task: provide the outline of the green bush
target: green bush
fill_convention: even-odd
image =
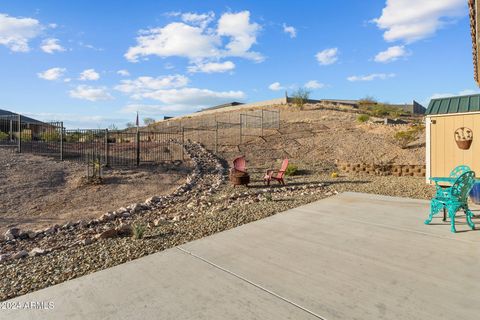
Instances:
[[[135,224],[133,227],[133,238],[136,239],[142,239],[144,235],[145,229],[144,225],[140,224]]]
[[[298,90],[294,91],[292,95],[293,101],[294,104],[301,109],[303,109],[303,107],[308,100],[310,96],[310,91],[304,88],[299,88]]]
[[[359,115],[357,118],[357,121],[359,122],[363,122],[362,123],[367,121],[371,118],[366,114],[361,114],[363,115]]]
[[[368,103],[366,99],[365,102],[359,102],[359,109],[365,112],[365,113],[375,117],[384,117],[389,116],[387,117],[397,118],[402,115],[403,111],[401,108],[390,106],[383,104],[375,102],[376,103]]]
[[[40,138],[42,141],[53,142],[60,141],[60,133],[57,131],[47,131],[40,134]]]
[[[9,139],[9,134],[0,131],[0,141],[5,141]]]
[[[416,125],[404,131],[399,131],[395,133],[394,138],[395,140],[402,149],[406,148],[409,144],[417,140],[422,131],[425,129],[423,125]]]
[[[287,168],[285,172],[285,175],[288,176],[292,176],[296,174],[298,170],[298,166],[292,164],[288,164]]]

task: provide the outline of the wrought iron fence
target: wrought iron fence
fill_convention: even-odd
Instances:
[[[244,137],[264,136],[265,130],[278,129],[280,115],[279,111],[265,110],[257,110],[244,113],[236,113],[216,115],[201,118],[193,117],[175,121],[160,122],[149,131],[133,129],[121,130],[95,129],[86,129],[66,130],[61,122],[42,122],[18,115],[0,116],[0,147],[7,147],[11,150],[36,154],[52,156],[60,160],[70,160],[88,162],[96,158],[104,164],[114,166],[131,166],[145,163],[180,160],[184,158],[183,146],[186,141],[192,141],[199,142],[212,152],[218,153],[219,146],[230,146],[240,144],[245,141]]]

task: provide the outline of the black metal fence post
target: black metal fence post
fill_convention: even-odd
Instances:
[[[182,125],[182,160],[185,160],[185,156],[184,152],[186,151],[184,151],[185,145],[185,129]]]
[[[63,122],[60,122],[60,161],[63,161],[64,159],[64,131]]]
[[[108,167],[109,165],[109,130],[107,129],[105,129],[105,162],[105,166]]]
[[[137,127],[136,138],[136,165],[139,166],[140,164],[140,132]]]
[[[17,118],[18,118],[18,152],[21,153],[22,149],[21,142],[22,138],[21,137],[22,133],[21,126],[21,115],[19,114]]]
[[[219,136],[219,126],[217,120],[216,123],[216,134],[215,149],[216,154],[218,155],[218,150],[219,140],[218,142]]]

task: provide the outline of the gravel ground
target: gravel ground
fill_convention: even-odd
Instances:
[[[187,197],[160,210],[151,210],[135,219],[131,223],[141,223],[146,226],[144,239],[134,239],[130,237],[119,237],[101,240],[85,246],[75,246],[53,251],[44,256],[30,257],[0,263],[0,300],[4,300],[110,267],[197,239],[247,223],[345,191],[364,192],[427,199],[433,194],[433,187],[425,185],[423,178],[408,177],[346,176],[333,179],[325,174],[313,174],[287,178],[288,188],[283,188],[277,185],[267,189],[260,182],[253,182],[250,188],[240,187],[235,188],[223,183],[217,192],[202,198],[196,203]],[[155,226],[156,219],[166,214],[170,216],[181,215],[181,219],[163,220]]]
[[[22,228],[36,229],[75,220],[93,218],[105,212],[142,200],[150,196],[171,193],[176,187],[184,182],[187,175],[191,170],[190,164],[177,162],[158,165],[144,165],[133,168],[109,168],[104,170],[103,183],[97,184],[85,183],[85,177],[86,165],[71,161],[57,161],[52,158],[24,153],[10,153],[0,149],[0,226],[0,233],[13,226]]]

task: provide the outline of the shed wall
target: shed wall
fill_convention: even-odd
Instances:
[[[431,119],[430,130],[430,177],[444,177],[448,176],[451,170],[458,165],[469,165],[480,177],[480,114],[466,114],[462,115],[434,116],[428,117]],[[461,127],[469,127],[473,132],[473,140],[469,150],[462,150],[457,146],[454,135],[455,130]]]

